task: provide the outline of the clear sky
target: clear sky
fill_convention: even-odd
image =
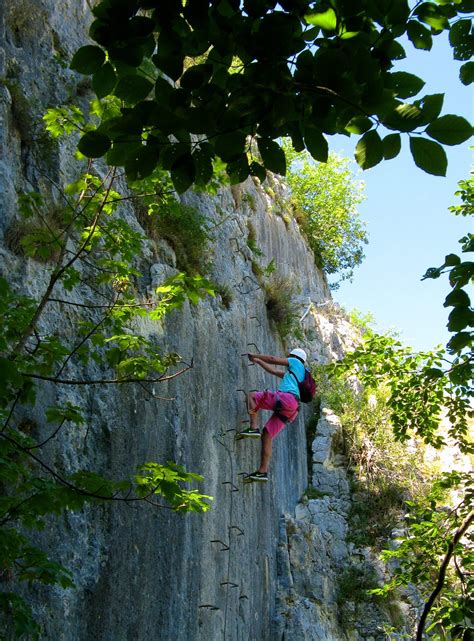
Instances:
[[[356,269],[352,284],[346,281],[332,296],[348,310],[356,308],[363,313],[371,312],[374,316],[378,332],[393,328],[399,331],[402,341],[418,350],[431,349],[440,343],[445,344],[450,337],[445,325],[449,311],[442,306],[449,287],[446,275],[437,280],[420,280],[427,268],[441,266],[447,253],[459,253],[460,246],[457,241],[469,231],[474,232],[472,219],[454,216],[447,207],[460,201],[454,196],[458,181],[468,177],[473,159],[472,141],[456,147],[445,147],[448,158],[448,172],[445,178],[432,176],[417,168],[412,159],[406,135],[402,135],[402,152],[396,159],[384,162],[360,175],[366,184],[365,192],[367,199],[358,209],[368,225],[369,240],[363,265]],[[416,51],[409,42],[406,46],[407,59],[400,61],[397,69],[414,73],[425,80],[426,84],[419,96],[436,93],[445,93],[442,115],[450,113],[464,116],[472,123],[474,119],[473,85],[466,87],[458,80],[460,62],[452,60],[451,48],[444,37],[435,37],[432,52]],[[353,157],[353,150],[357,139],[341,137],[330,142],[330,148],[345,156]]]

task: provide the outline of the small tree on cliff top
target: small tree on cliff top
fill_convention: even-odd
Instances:
[[[339,280],[350,279],[356,266],[360,265],[364,257],[363,245],[367,243],[367,234],[365,225],[360,219],[357,208],[364,198],[363,192],[364,183],[356,179],[349,166],[350,161],[330,152],[326,163],[315,163],[308,152],[295,153],[287,142],[283,146],[288,162],[288,170],[286,179],[291,191],[291,200],[295,215],[314,252],[317,264],[328,274],[337,274]],[[338,286],[337,282],[332,285],[333,289]]]

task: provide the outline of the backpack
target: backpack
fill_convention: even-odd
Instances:
[[[299,381],[294,373],[289,368],[289,371],[294,377],[297,382],[299,390],[301,403],[308,403],[312,401],[315,395],[316,391],[316,384],[312,375],[309,369],[305,368],[305,375],[303,381]]]

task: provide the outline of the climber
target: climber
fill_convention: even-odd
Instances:
[[[298,384],[305,378],[305,364],[308,357],[303,349],[297,348],[290,351],[287,358],[268,355],[250,353],[246,354],[251,362],[261,366],[266,371],[282,379],[277,391],[270,390],[250,392],[247,398],[247,407],[250,419],[250,426],[238,433],[238,438],[261,438],[261,458],[260,467],[253,473],[246,476],[244,480],[248,482],[268,482],[268,471],[272,450],[272,441],[288,422],[293,422],[298,416],[300,396]],[[261,434],[258,428],[258,413],[259,409],[272,410],[273,414],[266,423]],[[274,366],[287,366],[286,372]]]

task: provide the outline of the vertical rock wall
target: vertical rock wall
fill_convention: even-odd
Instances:
[[[51,464],[61,464],[64,470],[93,469],[113,478],[127,478],[140,462],[174,460],[206,477],[200,490],[214,497],[212,509],[204,515],[178,515],[167,510],[119,505],[86,509],[52,521],[37,541],[51,551],[53,557],[71,569],[77,589],[37,588],[26,593],[43,628],[43,639],[58,641],[170,641],[273,641],[280,515],[293,509],[307,485],[305,413],[276,440],[270,480],[267,486],[242,486],[240,474],[255,469],[259,456],[257,442],[234,442],[234,434],[246,417],[243,390],[269,386],[272,379],[241,357],[254,343],[261,352],[281,353],[284,348],[266,310],[263,292],[251,269],[255,257],[247,243],[250,220],[266,265],[273,259],[281,276],[295,279],[296,312],[306,315],[303,325],[312,359],[321,360],[340,352],[344,338],[337,315],[331,316],[329,290],[294,222],[286,221],[272,210],[271,199],[261,186],[249,181],[240,188],[223,190],[214,198],[189,194],[183,199],[197,207],[215,225],[211,277],[228,287],[234,297],[228,309],[218,297],[173,313],[162,323],[142,322],[142,335],[156,337],[164,349],[176,351],[195,366],[185,375],[155,390],[158,395],[175,397],[174,401],[156,401],[141,388],[89,388],[87,392],[44,386],[32,417],[42,433],[44,407],[64,399],[86,408],[88,424],[61,432],[43,454]],[[9,0],[0,7],[0,137],[0,228],[5,240],[0,249],[0,273],[27,294],[40,296],[46,286],[49,267],[14,253],[7,237],[17,217],[18,193],[37,189],[55,197],[54,184],[64,185],[77,170],[69,146],[50,143],[41,131],[40,117],[46,108],[71,101],[78,104],[87,99],[88,84],[66,69],[73,50],[85,42],[89,13],[86,2],[45,0]],[[172,250],[162,244],[152,252],[151,245],[141,258],[143,296],[175,270]],[[51,305],[41,321],[44,331],[60,331],[63,336],[73,336],[76,318],[70,308]],[[132,208],[124,208],[123,215],[138,228]],[[88,292],[78,293],[75,302],[92,301]],[[101,375],[100,365],[88,375]]]

